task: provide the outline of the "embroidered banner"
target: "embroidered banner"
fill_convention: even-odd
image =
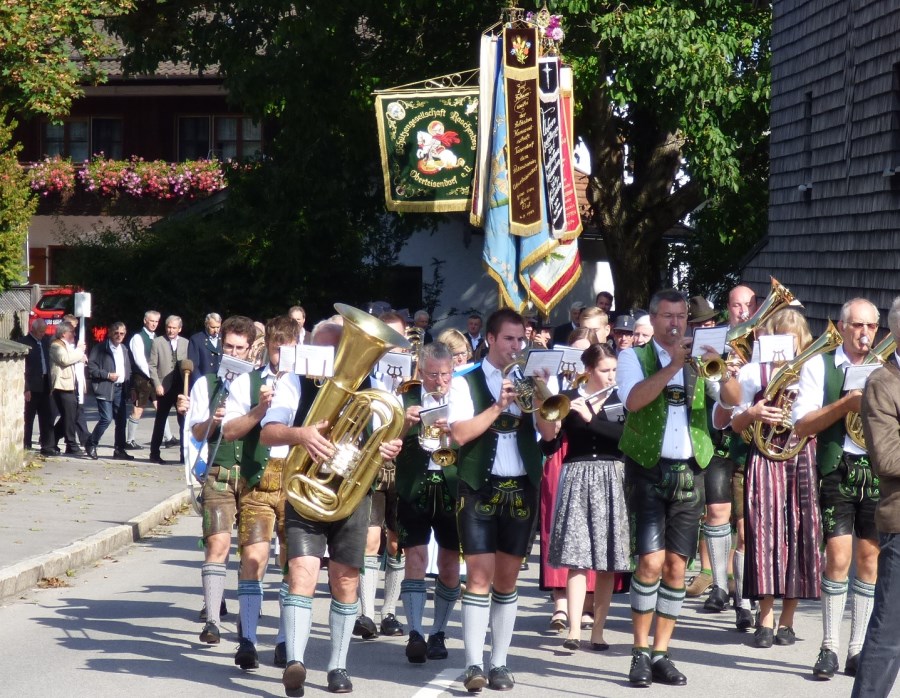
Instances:
[[[561,240],[574,240],[579,236],[583,229],[579,211],[575,182],[574,163],[574,147],[575,143],[574,132],[573,75],[571,66],[562,65],[559,72],[560,82],[561,152],[561,167],[563,187],[563,196],[565,211],[565,231],[558,235],[555,229],[553,234]]]
[[[506,94],[506,109],[509,119],[507,134],[507,153],[509,164],[510,206],[510,234],[525,236],[535,234],[540,230],[543,219],[543,191],[540,158],[540,148],[537,56],[538,52],[538,30],[534,25],[504,27],[503,38],[504,87]]]
[[[493,125],[493,107],[495,100],[495,89],[497,81],[497,67],[500,59],[499,52],[502,46],[501,36],[488,33],[482,35],[480,48],[479,95],[478,143],[482,145],[478,150],[472,185],[472,202],[470,216],[470,224],[483,228],[485,202],[489,197],[490,177],[490,136]]]
[[[393,90],[376,93],[376,107],[387,210],[413,212],[443,212],[468,210],[469,206],[477,142],[478,87],[473,87]]]
[[[560,126],[559,79],[559,57],[550,56],[539,59],[539,74],[542,146],[543,172],[547,196],[548,216],[553,236],[560,237],[566,231],[566,215],[563,189],[562,146]]]

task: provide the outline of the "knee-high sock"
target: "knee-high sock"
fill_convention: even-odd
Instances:
[[[491,597],[490,617],[492,649],[490,663],[492,667],[506,666],[508,651],[512,640],[517,610],[518,593],[516,589],[506,595],[493,591]]]
[[[483,668],[484,646],[488,627],[490,620],[490,594],[476,594],[466,591],[462,597],[462,626],[466,659],[465,663],[467,667],[475,665]]]
[[[743,597],[744,561],[744,551],[735,550],[733,562],[735,585],[735,603],[736,607],[748,609],[751,609],[750,601]]]
[[[331,654],[328,665],[328,671],[339,668],[347,669],[347,658],[352,632],[359,610],[359,601],[348,604],[342,603],[332,599],[329,616],[331,635]]]
[[[660,580],[658,579],[651,583],[641,582],[634,573],[631,579],[630,594],[630,602],[632,611],[639,614],[653,613],[657,607],[657,599],[660,586]]]
[[[863,582],[855,577],[850,587],[852,591],[851,608],[851,634],[849,644],[848,656],[852,656],[861,652],[874,603],[875,585]]]
[[[656,606],[656,615],[662,617],[675,620],[679,617],[685,596],[686,589],[683,585],[681,588],[672,588],[661,582],[659,587]]]
[[[401,591],[401,583],[405,574],[405,556],[394,557],[387,555],[384,589],[384,598],[382,606],[382,620],[387,614],[396,614],[396,607]]]
[[[208,621],[220,625],[220,608],[224,593],[226,574],[226,563],[204,563],[201,569],[203,591]]]
[[[282,582],[279,591],[279,626],[275,641],[276,645],[277,644],[285,641],[286,632],[285,631],[284,608],[284,601],[289,592],[289,586],[286,580]]]
[[[727,591],[728,587],[727,563],[731,540],[731,528],[728,523],[716,526],[710,526],[704,523],[703,530],[709,554],[713,579],[713,584]]]
[[[285,597],[283,614],[285,630],[286,656],[287,661],[298,661],[303,662],[306,648],[311,630],[312,616],[312,604],[313,600],[312,596],[296,595],[287,593]]]
[[[170,420],[166,419],[164,425],[164,429],[163,440],[167,441],[172,439],[172,433],[169,425],[169,421]]]
[[[839,641],[840,627],[846,603],[849,584],[847,579],[841,582],[828,579],[823,575],[821,583],[822,602],[823,635],[822,648],[828,649],[837,652],[839,648]]]
[[[434,594],[434,619],[431,633],[444,632],[453,609],[460,595],[460,588],[459,584],[454,588],[450,588],[444,585],[438,577],[436,582]]]
[[[134,441],[139,421],[136,419],[129,417],[127,421],[126,430],[126,442],[130,442]]]
[[[241,630],[243,637],[247,638],[255,645],[257,641],[257,629],[263,598],[263,589],[262,582],[255,580],[240,580],[238,586],[238,597],[240,608]]]
[[[364,571],[360,576],[359,586],[360,592],[359,597],[361,614],[375,621],[375,613],[374,609],[376,592],[380,565],[380,557],[376,556],[365,555]]]
[[[426,584],[424,580],[408,579],[404,579],[401,584],[400,595],[407,621],[410,631],[415,631],[423,635],[423,621],[424,609],[426,601]]]

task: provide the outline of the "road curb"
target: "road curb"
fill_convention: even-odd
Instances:
[[[64,575],[67,571],[84,567],[144,537],[154,528],[190,503],[189,492],[183,490],[149,510],[120,525],[110,527],[50,553],[34,557],[0,570],[0,600],[20,593],[37,585],[41,579]]]

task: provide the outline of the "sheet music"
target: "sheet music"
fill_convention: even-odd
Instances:
[[[726,345],[726,338],[729,328],[726,326],[717,326],[713,327],[699,327],[693,329],[693,342],[690,356],[698,358],[702,356],[707,351],[702,347],[707,346],[712,347],[717,353],[721,355],[725,353]]]
[[[792,360],[795,356],[794,347],[794,335],[764,335],[759,338],[759,359],[761,363],[777,362],[781,363]]]
[[[387,352],[379,361],[376,367],[376,375],[380,374],[382,383],[390,388],[392,384],[395,388],[401,381],[412,377],[412,355],[407,353],[393,352]]]
[[[581,356],[584,350],[564,345],[554,345],[553,350],[563,352],[563,357],[561,363],[560,372],[566,371],[570,371],[576,374],[584,373],[584,365],[581,360]]]
[[[422,409],[419,413],[419,417],[423,426],[432,426],[439,420],[444,419],[446,420],[449,416],[449,404],[444,404],[428,409]]]
[[[246,361],[227,355],[223,355],[221,359],[220,366],[217,375],[224,381],[230,384],[237,376],[248,373],[255,368],[252,362]]]
[[[296,351],[295,373],[318,378],[328,378],[334,376],[334,362],[335,350],[334,346],[299,345],[295,347]]]
[[[279,358],[278,373],[293,373],[296,362],[296,346],[281,346],[279,354]]]
[[[527,360],[522,374],[526,377],[538,376],[543,378],[545,373],[550,376],[558,375],[565,352],[553,350],[533,350],[527,353]]]
[[[881,367],[881,363],[872,363],[874,364],[855,365],[851,365],[846,368],[842,391],[859,390],[863,390],[866,382],[872,372]]]

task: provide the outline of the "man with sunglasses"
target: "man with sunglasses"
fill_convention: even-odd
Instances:
[[[838,670],[839,631],[847,598],[848,590],[852,590],[851,613],[851,635],[844,670],[847,675],[855,675],[874,599],[879,547],[874,513],[880,496],[878,481],[871,469],[867,452],[850,439],[844,426],[847,413],[860,411],[862,390],[842,391],[846,367],[863,363],[874,345],[879,323],[879,311],[870,301],[856,297],[843,305],[837,327],[844,342],[836,350],[807,361],[801,370],[798,396],[794,404],[792,416],[797,437],[817,436],[817,463],[820,479],[819,497],[826,545],[824,570],[821,584],[822,598],[823,640],[813,671],[816,678],[827,680]],[[851,581],[847,577],[855,557],[856,578]],[[793,630],[785,634],[787,641],[780,644],[793,644]],[[854,554],[853,536],[854,531],[857,538]]]
[[[123,322],[116,322],[109,326],[107,339],[93,347],[89,355],[88,372],[92,389],[97,400],[99,419],[86,444],[86,453],[93,459],[98,459],[97,446],[110,423],[115,422],[114,452],[112,457],[124,460],[135,460],[126,450],[126,425],[128,414],[127,408],[130,392],[132,360],[128,346],[124,343],[126,328]]]

